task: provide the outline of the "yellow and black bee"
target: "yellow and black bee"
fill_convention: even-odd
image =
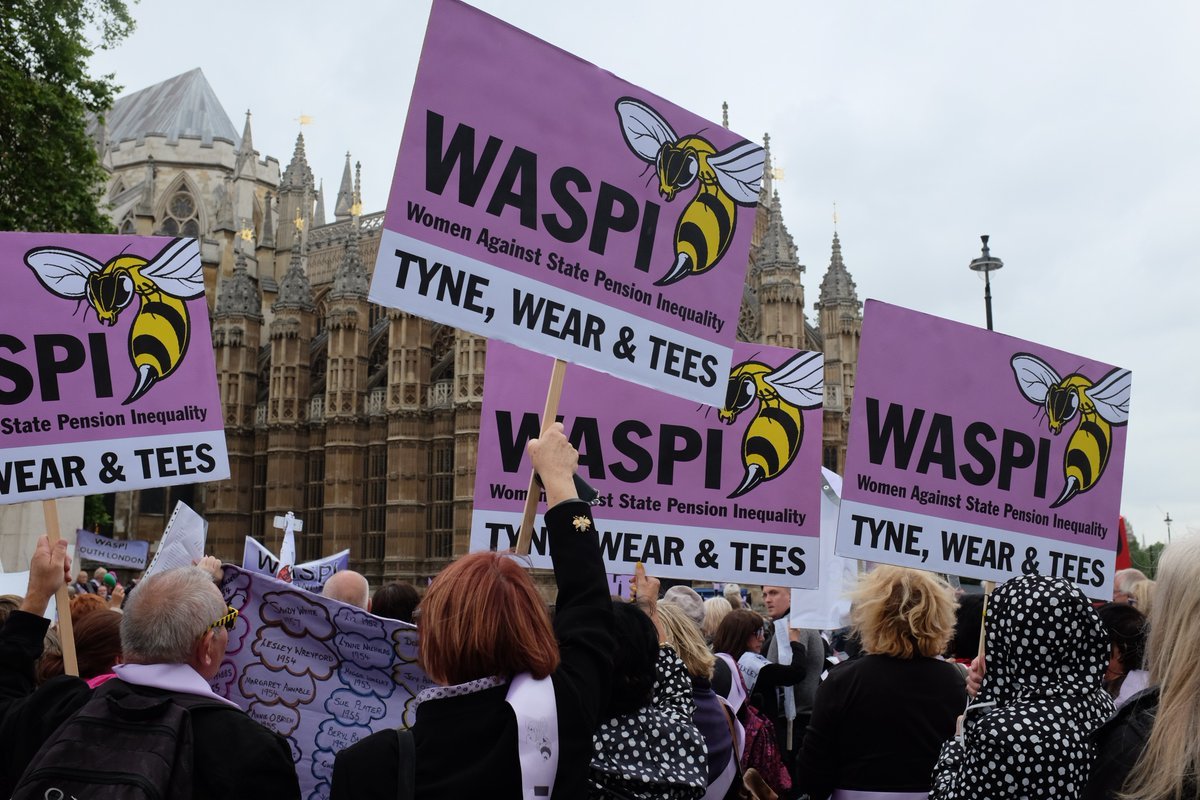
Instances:
[[[731,370],[725,403],[718,416],[721,421],[730,424],[757,399],[759,403],[758,411],[747,427],[742,441],[742,454],[745,473],[740,485],[728,497],[735,498],[748,492],[762,482],[776,478],[792,464],[801,446],[804,430],[802,410],[821,407],[823,392],[823,357],[821,353],[801,352],[777,368],[750,359],[737,365]]]
[[[698,183],[698,191],[680,215],[675,232],[675,259],[670,271],[654,284],[663,287],[689,276],[706,272],[717,264],[733,239],[737,215],[737,205],[752,206],[757,203],[764,163],[764,150],[746,140],[718,153],[710,142],[697,135],[679,137],[661,115],[640,101],[624,97],[615,104],[626,144],[637,157],[656,167],[660,194],[669,203],[678,192]]]
[[[190,322],[185,300],[202,295],[204,290],[201,262],[194,239],[173,239],[160,253],[150,260],[127,254],[118,255],[103,265],[85,254],[58,247],[37,248],[26,253],[25,261],[46,289],[57,296],[88,302],[102,325],[115,326],[120,313],[138,297],[140,301],[129,335],[129,357],[137,373],[133,388],[123,404],[129,404],[142,396],[158,381],[170,376],[183,360],[190,338]]]
[[[1126,425],[1131,387],[1131,371],[1115,368],[1095,383],[1077,372],[1063,378],[1047,363],[1030,354],[1021,353],[1012,356],[1011,365],[1019,388],[1024,397],[1045,411],[1050,431],[1057,436],[1066,424],[1078,415],[1079,421],[1069,440],[1064,456],[1065,486],[1051,508],[1060,507],[1076,495],[1095,486],[1104,472],[1112,446],[1112,426]]]

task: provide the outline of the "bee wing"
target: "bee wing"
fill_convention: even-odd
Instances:
[[[1031,402],[1039,405],[1045,402],[1046,397],[1051,387],[1061,382],[1061,378],[1055,370],[1039,358],[1030,354],[1020,353],[1012,357],[1010,364],[1019,387],[1023,395]]]
[[[202,267],[199,251],[194,239],[180,238],[174,240],[138,271],[144,277],[152,279],[163,292],[185,300],[203,294],[204,290]]]
[[[821,405],[823,396],[823,357],[822,353],[804,352],[798,354],[767,375],[763,376],[763,380],[775,389],[783,400],[799,408],[813,408]]]
[[[1126,369],[1114,369],[1106,375],[1097,383],[1083,392],[1095,405],[1097,413],[1110,424],[1117,425],[1126,424],[1128,417],[1128,407],[1131,390],[1131,372]]]
[[[659,151],[664,143],[677,141],[678,137],[667,121],[649,106],[637,100],[626,97],[617,101],[616,109],[627,146],[641,159],[652,164],[656,163]]]
[[[765,153],[762,147],[746,140],[724,151],[708,157],[707,163],[715,171],[720,187],[736,202],[743,205],[752,205],[756,203],[760,192],[765,160]]]
[[[43,247],[26,252],[25,260],[40,282],[51,293],[64,298],[81,298],[86,296],[88,275],[102,269],[103,265],[86,255],[70,250],[54,247]]]

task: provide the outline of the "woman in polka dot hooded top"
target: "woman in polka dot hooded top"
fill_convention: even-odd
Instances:
[[[1089,737],[1113,712],[1113,702],[1101,684],[1109,656],[1108,638],[1088,599],[1074,585],[1062,579],[1032,575],[1014,578],[996,589],[988,603],[985,639],[986,672],[979,693],[967,711],[962,736],[945,744],[934,770],[931,800],[979,800],[989,798],[1019,798],[1067,800],[1080,797],[1095,755]]]

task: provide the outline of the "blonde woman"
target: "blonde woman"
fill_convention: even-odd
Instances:
[[[704,621],[702,627],[702,631],[706,641],[711,643],[722,620],[733,610],[731,604],[723,597],[713,597],[704,601]]]
[[[1082,800],[1125,798],[1132,800],[1162,800],[1197,797],[1200,757],[1200,671],[1197,667],[1197,654],[1200,650],[1200,535],[1175,541],[1164,549],[1160,558],[1154,608],[1146,655],[1151,688],[1132,697],[1095,735],[1098,755]]]
[[[691,679],[692,697],[695,704],[693,720],[705,741],[708,757],[708,782],[704,800],[720,800],[730,793],[738,773],[733,744],[733,720],[722,701],[713,690],[711,682],[716,659],[705,643],[699,628],[677,604],[662,601],[658,606],[658,615],[665,642],[673,646],[684,664]]]
[[[967,701],[964,677],[955,665],[939,659],[952,635],[955,619],[954,590],[931,573],[882,565],[861,579],[852,596],[852,622],[867,654],[834,667],[817,691],[812,716],[799,756],[798,788],[816,800],[843,797],[923,798],[930,788],[931,772],[942,744],[954,735],[956,721]]]
[[[1136,607],[1148,620],[1151,616],[1151,612],[1154,605],[1156,581],[1149,579],[1142,579],[1129,584],[1127,592],[1130,599],[1130,604]]]

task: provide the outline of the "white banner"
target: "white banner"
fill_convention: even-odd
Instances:
[[[1049,540],[1043,537],[981,525],[947,521],[943,518],[842,500],[839,527],[839,555],[985,580],[1004,580],[1006,575],[1036,573],[1070,580],[1092,599],[1111,599],[1114,553],[1101,536],[1095,546]]]
[[[370,295],[371,301],[521,346],[530,350],[593,368],[674,395],[720,407],[724,400],[732,349],[586,297],[384,229],[382,233],[378,261]],[[423,293],[397,284],[419,282],[417,267],[410,268],[403,258],[395,253],[422,252],[426,259],[453,265],[482,287],[478,298],[468,291],[461,305],[445,301],[443,287],[433,286]],[[390,283],[379,278],[385,274],[393,277]]]
[[[319,594],[330,576],[336,572],[349,568],[349,550],[347,549],[328,557],[293,566],[291,584]],[[280,560],[256,540],[247,535],[245,542],[242,569],[275,577],[280,567]]]
[[[14,448],[0,450],[0,503],[41,500],[64,496],[97,494],[185,483],[216,481],[230,477],[224,431],[208,431]]]

